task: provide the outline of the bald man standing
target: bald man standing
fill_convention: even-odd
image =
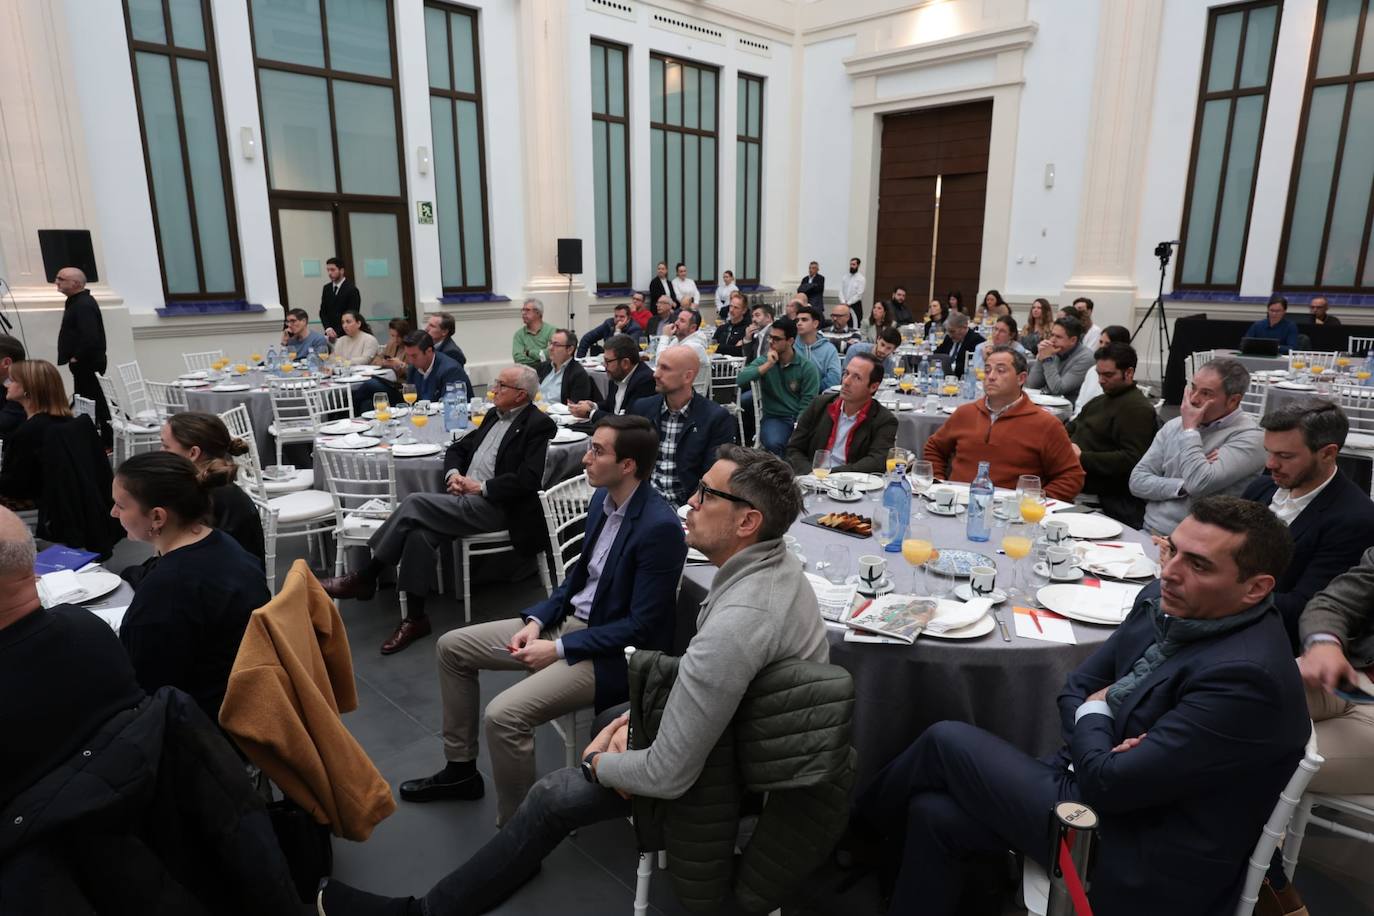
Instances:
[[[112,431],[109,425],[109,411],[96,376],[107,369],[106,338],[99,306],[87,288],[85,273],[74,267],[64,267],[56,274],[55,286],[66,298],[57,344],[57,365],[67,365],[73,377],[73,392],[95,401],[97,424],[106,449],[112,445]]]

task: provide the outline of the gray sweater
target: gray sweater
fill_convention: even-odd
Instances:
[[[1253,417],[1238,410],[1205,429],[1183,432],[1181,417],[1171,420],[1156,434],[1153,442],[1130,475],[1130,492],[1146,502],[1144,531],[1169,536],[1187,514],[1194,499],[1212,495],[1240,495],[1252,478],[1263,469],[1266,459],[1262,431]],[[1217,460],[1208,462],[1206,455],[1214,450],[1218,452]]]
[[[599,783],[638,796],[666,799],[678,798],[697,782],[707,757],[734,716],[741,699],[759,671],[777,660],[797,658],[820,663],[828,663],[828,640],[815,596],[796,558],[780,539],[754,544],[729,559],[719,570],[698,615],[697,630],[680,662],[676,683],[671,690],[656,737],[648,749],[601,755],[596,762]]]
[[[1030,367],[1027,387],[1037,388],[1047,394],[1062,396],[1072,402],[1076,400],[1080,389],[1088,372],[1096,369],[1092,352],[1080,343],[1067,357],[1056,355],[1042,361],[1034,361]]]

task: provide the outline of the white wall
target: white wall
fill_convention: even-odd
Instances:
[[[854,53],[857,40],[852,34],[806,44],[801,64],[799,111],[801,123],[796,149],[800,159],[795,249],[783,267],[782,288],[791,292],[806,272],[809,260],[817,260],[827,279],[827,292],[838,293],[840,282],[847,272],[850,257],[861,257],[865,263],[862,272],[871,277],[873,268],[864,252],[850,249],[850,188],[847,179],[852,169],[853,137],[851,111],[852,86],[842,61]],[[865,297],[866,302],[873,298],[871,290]]]

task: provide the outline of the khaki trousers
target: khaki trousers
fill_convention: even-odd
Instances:
[[[1309,687],[1306,692],[1310,715],[1314,721],[1319,752],[1326,760],[1309,785],[1311,791],[1334,795],[1374,794],[1374,705],[1353,704],[1322,690],[1315,690]]]
[[[536,779],[533,732],[536,726],[593,704],[595,687],[594,664],[587,660],[572,665],[560,659],[493,697],[485,710],[485,731],[498,803],[498,827],[512,816]],[[438,639],[437,652],[443,711],[443,735],[446,759],[457,762],[476,760],[479,748],[477,735],[480,699],[478,676],[481,670],[526,670],[502,648],[525,625],[523,620],[516,618],[453,629]],[[540,634],[550,640],[586,627],[584,622],[570,615],[556,631]]]

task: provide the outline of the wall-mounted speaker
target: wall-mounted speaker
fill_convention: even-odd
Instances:
[[[559,238],[557,242],[557,266],[560,274],[569,275],[581,274],[583,270],[582,265],[582,240],[577,238]]]
[[[47,281],[54,282],[59,271],[66,267],[74,267],[83,271],[88,283],[96,283],[98,278],[90,230],[37,230]]]

